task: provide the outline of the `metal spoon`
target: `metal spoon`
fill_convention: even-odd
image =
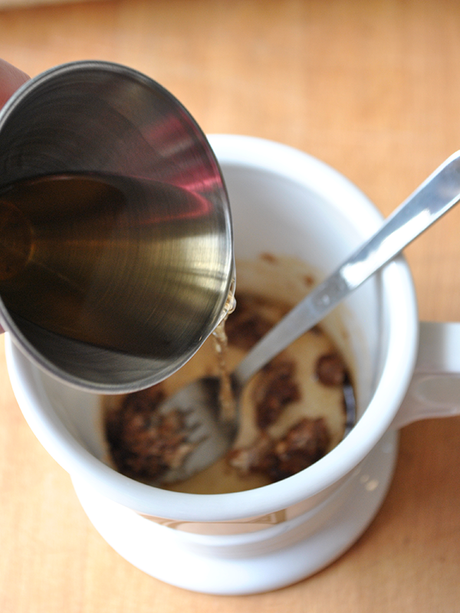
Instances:
[[[330,276],[313,290],[295,307],[262,339],[255,345],[231,375],[236,406],[234,419],[222,421],[219,404],[219,391],[220,379],[216,377],[206,377],[193,382],[165,401],[158,409],[164,414],[172,410],[183,411],[190,434],[187,440],[195,446],[179,467],[169,469],[161,478],[161,483],[171,483],[186,479],[214,463],[232,446],[238,430],[239,420],[238,403],[244,385],[265,365],[298,338],[319,322],[339,303],[384,265],[390,261],[405,247],[443,215],[460,200],[460,151],[449,158],[387,219],[379,230]]]

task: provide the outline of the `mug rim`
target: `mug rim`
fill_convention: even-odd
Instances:
[[[137,482],[119,473],[96,458],[74,438],[54,412],[47,412],[41,407],[39,370],[14,344],[9,333],[5,338],[8,371],[15,394],[24,416],[37,437],[50,454],[70,475],[77,474],[92,488],[113,501],[145,515],[192,522],[216,522],[243,519],[262,515],[286,508],[316,495],[337,483],[354,469],[367,456],[390,426],[407,390],[415,362],[418,344],[418,316],[415,292],[410,271],[405,259],[401,254],[383,269],[380,274],[393,331],[389,338],[388,350],[380,379],[372,398],[362,416],[346,438],[320,460],[304,470],[281,481],[247,491],[222,494],[189,494],[164,490]],[[339,191],[341,202],[345,198],[354,204],[353,223],[363,235],[369,235],[381,225],[382,217],[373,203],[352,183],[332,167],[302,151],[273,141],[250,136],[218,134],[208,137],[219,164],[257,169],[280,175],[317,192],[333,204]],[[392,394],[392,407],[388,401],[388,388]]]

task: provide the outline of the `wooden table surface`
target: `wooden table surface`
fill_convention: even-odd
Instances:
[[[0,9],[0,56],[33,76],[58,63],[81,59],[105,59],[130,65],[159,81],[182,101],[207,133],[239,133],[268,138],[295,146],[331,164],[358,185],[386,215],[460,145],[460,3],[455,0],[122,0]],[[454,612],[460,610],[460,418],[424,421],[402,430],[400,454],[394,481],[384,505],[366,533],[342,558],[311,578],[279,591],[254,596],[222,597],[204,595],[169,586],[138,571],[116,554],[92,527],[77,501],[68,476],[48,455],[30,431],[19,410],[8,381],[2,345],[0,365],[0,612],[5,613],[181,612],[232,613],[288,611],[292,613]],[[460,319],[460,210],[455,210],[406,250],[418,293],[421,318],[442,321]]]

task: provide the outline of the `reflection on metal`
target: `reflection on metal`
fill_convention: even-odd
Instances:
[[[103,392],[132,391],[158,382],[176,370],[195,353],[220,320],[233,278],[232,229],[227,195],[218,164],[203,133],[180,103],[157,83],[128,68],[103,62],[78,62],[50,70],[25,84],[0,113],[0,199],[9,203],[2,212],[15,207],[24,223],[16,225],[18,234],[14,240],[25,245],[16,257],[11,256],[13,275],[0,270],[1,322],[31,358],[70,383]]]

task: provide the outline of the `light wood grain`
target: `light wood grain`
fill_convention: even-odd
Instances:
[[[460,148],[460,3],[453,0],[120,0],[47,6],[0,11],[0,56],[32,75],[65,61],[92,58],[121,62],[145,72],[167,87],[186,105],[206,132],[242,133],[269,138],[298,147],[331,164],[357,184],[386,215],[450,154]],[[398,611],[425,613],[458,611],[460,595],[460,419],[432,420],[404,428],[396,475],[387,500],[366,534],[337,562],[308,580],[276,592],[248,597],[216,597],[192,593],[166,585],[139,572],[112,551],[91,526],[75,497],[69,477],[45,452],[27,426],[13,398],[2,352],[0,358],[0,610],[4,613],[220,612],[360,613]],[[437,320],[460,320],[460,209],[453,212],[406,250],[418,293],[421,318]]]

